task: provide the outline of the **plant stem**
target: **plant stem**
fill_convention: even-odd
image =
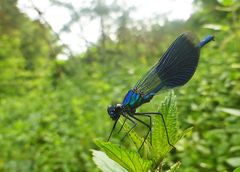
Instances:
[[[162,160],[157,167],[155,171],[156,172],[162,172]]]

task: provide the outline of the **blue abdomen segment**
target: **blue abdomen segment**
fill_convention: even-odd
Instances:
[[[132,109],[134,109],[138,107],[144,103],[149,102],[153,96],[149,96],[146,98],[141,96],[140,93],[138,93],[132,90],[129,90],[124,99],[122,103],[123,106],[128,107]]]
[[[199,43],[200,47],[202,47],[208,43],[209,42],[213,40],[214,40],[214,36],[210,35],[209,35],[206,37]]]

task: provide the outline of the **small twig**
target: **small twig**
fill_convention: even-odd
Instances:
[[[61,44],[62,47],[66,48],[68,52],[70,57],[73,57],[73,55],[72,51],[67,44],[63,43],[60,37],[60,34],[54,31],[54,30],[47,20],[44,18],[43,14],[44,13],[40,11],[35,5],[32,0],[30,0],[32,8],[38,13],[39,19],[41,21],[52,31],[54,35]],[[53,48],[52,47],[51,43],[50,42],[52,41],[47,40],[47,41],[53,52],[55,52]]]

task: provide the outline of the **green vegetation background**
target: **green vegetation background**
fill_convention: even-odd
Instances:
[[[194,126],[193,134],[177,144],[177,151],[169,155],[169,163],[180,160],[182,164],[179,171],[231,171],[240,165],[240,109],[240,5],[238,1],[222,0],[217,1],[195,0],[195,5],[199,8],[188,21],[165,21],[165,25],[161,26],[156,23],[149,24],[139,21],[134,21],[129,17],[130,9],[120,9],[121,14],[116,23],[116,41],[111,40],[107,31],[102,29],[101,37],[97,43],[89,46],[86,52],[79,55],[72,56],[66,61],[57,60],[57,55],[65,48],[57,43],[57,38],[47,24],[41,24],[39,20],[32,21],[16,7],[16,0],[0,0],[0,171],[16,171],[20,172],[37,171],[99,171],[92,162],[90,149],[97,149],[92,139],[99,138],[106,139],[113,124],[106,111],[107,104],[121,102],[125,94],[135,83],[159,58],[164,51],[179,34],[185,31],[194,31],[200,39],[209,34],[215,35],[215,41],[205,47],[202,51],[198,68],[193,78],[186,86],[176,90],[178,111],[182,129]],[[96,8],[82,9],[81,14],[88,15],[93,14],[101,20],[106,19],[114,12],[112,7],[97,3]],[[159,95],[152,102],[143,106],[139,111],[152,111],[157,108],[164,96]],[[67,8],[67,5],[56,1],[52,1]],[[130,25],[135,22],[137,26]]]

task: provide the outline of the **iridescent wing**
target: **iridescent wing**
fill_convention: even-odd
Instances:
[[[194,73],[197,67],[199,59],[200,51],[201,46],[200,45],[197,36],[190,32],[188,32],[181,35],[175,40],[162,57],[142,78],[138,81],[133,90],[142,95],[145,100],[155,95],[158,91],[176,87],[181,86],[185,84],[190,80]]]

